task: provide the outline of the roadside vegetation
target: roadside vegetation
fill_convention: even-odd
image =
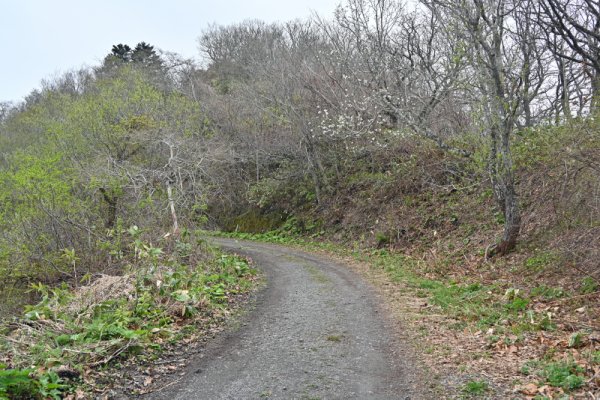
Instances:
[[[357,162],[352,166],[354,173],[343,174],[346,178],[337,182],[339,190],[331,199],[324,197],[320,207],[298,209],[275,229],[261,233],[234,231],[217,233],[223,236],[291,245],[337,254],[348,260],[369,265],[366,275],[382,272],[386,279],[375,279],[393,305],[401,311],[397,316],[413,329],[411,336],[434,372],[442,377],[450,371],[465,378],[461,383],[454,382],[456,396],[490,397],[521,396],[556,398],[573,395],[581,396],[598,391],[598,350],[600,310],[597,259],[597,194],[588,190],[598,184],[597,175],[577,154],[597,154],[600,145],[597,122],[591,119],[572,121],[570,125],[532,129],[518,133],[513,144],[516,174],[522,207],[523,224],[520,243],[513,252],[502,258],[488,256],[489,243],[502,228],[503,218],[494,208],[492,194],[479,184],[484,169],[475,156],[471,162],[460,159],[462,175],[446,185],[419,184],[419,179],[430,179],[436,168],[444,169],[457,159],[445,157],[424,143],[421,150],[427,153],[421,159],[430,163],[427,169],[411,160],[395,160],[395,172],[384,173],[386,179],[370,178],[367,165]],[[403,189],[407,179],[414,185],[407,193]]]
[[[38,304],[26,306],[24,315],[14,318],[0,325],[0,398],[12,399],[87,398],[93,394],[100,396],[111,389],[111,384],[119,380],[119,371],[128,359],[134,358],[136,364],[147,365],[190,336],[199,336],[221,324],[244,297],[257,285],[256,272],[245,259],[232,255],[226,255],[208,247],[203,242],[195,243],[186,235],[178,243],[178,251],[167,256],[162,250],[140,241],[141,231],[135,227],[128,230],[132,237],[130,263],[120,276],[101,275],[88,284],[72,289],[67,286],[51,287],[41,284],[34,286],[42,298]],[[143,388],[130,388],[130,394],[142,392]]]

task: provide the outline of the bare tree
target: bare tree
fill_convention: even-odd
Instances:
[[[336,25],[322,23],[324,31],[339,54],[347,53],[351,64],[344,73],[350,75],[357,84],[363,86],[365,98],[369,98],[377,104],[375,112],[387,117],[392,128],[402,130],[410,130],[436,142],[441,148],[468,155],[465,150],[454,148],[447,143],[447,137],[454,129],[439,129],[433,121],[439,121],[445,117],[439,110],[457,104],[456,111],[462,107],[458,94],[464,69],[464,49],[459,48],[460,44],[443,27],[443,23],[436,14],[425,8],[417,12],[407,12],[401,2],[393,0],[350,0],[338,8],[336,15]]]
[[[592,90],[591,108],[596,110],[598,102],[597,98],[600,94],[600,2],[593,0],[540,0],[540,7],[539,20],[552,34],[560,37],[566,46],[554,46],[552,50],[561,58],[583,65],[584,70],[590,81]],[[566,48],[573,51],[567,53]]]
[[[481,98],[481,108],[483,115],[483,129],[490,141],[488,169],[498,207],[502,210],[505,219],[504,232],[501,242],[492,248],[489,255],[504,254],[515,247],[520,230],[521,220],[513,170],[513,163],[510,148],[510,142],[523,102],[529,88],[525,87],[522,77],[528,73],[529,66],[522,56],[523,52],[519,47],[519,40],[512,35],[509,28],[515,25],[515,15],[516,5],[508,0],[470,0],[457,3],[443,0],[435,0],[427,4],[450,24],[454,24],[457,33],[463,37],[465,44],[471,48],[471,62],[477,77]]]
[[[0,102],[0,123],[4,121],[10,114],[11,110],[13,110],[14,105],[10,102],[1,101],[3,102]]]

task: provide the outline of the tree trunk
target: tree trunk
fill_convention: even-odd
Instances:
[[[104,188],[100,188],[99,190],[103,197],[103,200],[106,202],[108,210],[107,217],[105,224],[106,229],[111,229],[115,227],[117,217],[118,201],[118,197],[114,195],[109,194]]]
[[[590,113],[595,114],[600,107],[600,71],[594,71],[594,75],[591,82],[592,88],[592,98],[590,104]]]
[[[178,225],[177,212],[176,214],[175,203],[173,198],[172,187],[170,181],[167,181],[167,185],[166,183],[167,188],[168,202],[172,219],[173,223],[173,233],[176,234],[179,232]]]
[[[560,97],[560,101],[562,108],[563,115],[565,120],[568,121],[572,118],[570,104],[569,85],[567,73],[567,66],[565,61],[560,58],[557,59],[559,69],[558,74],[559,79]],[[559,114],[558,109],[556,114]],[[558,115],[556,119],[559,119]]]
[[[501,256],[507,254],[515,248],[520,231],[521,225],[521,218],[514,178],[512,157],[510,150],[510,134],[513,128],[511,119],[507,117],[503,123],[503,130],[501,134],[501,142],[496,135],[492,135],[492,153],[495,157],[495,160],[490,160],[491,167],[495,169],[489,172],[492,174],[492,182],[496,196],[496,200],[503,213],[505,219],[503,236],[501,241],[498,245],[494,246],[488,256],[500,255]]]

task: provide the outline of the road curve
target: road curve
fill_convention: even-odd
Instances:
[[[395,342],[369,285],[347,268],[325,258],[280,246],[227,239],[210,239],[226,250],[250,257],[266,276],[268,284],[258,296],[254,310],[244,317],[238,328],[217,338],[192,360],[181,382],[145,398],[159,400],[196,399],[413,399],[422,397],[414,392],[415,384],[411,366],[402,358],[403,349]]]

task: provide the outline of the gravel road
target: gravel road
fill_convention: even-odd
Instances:
[[[421,398],[415,390],[418,386],[411,367],[403,356],[407,351],[394,339],[387,321],[370,286],[348,268],[322,257],[280,246],[225,239],[210,239],[227,250],[250,257],[266,276],[268,284],[258,295],[254,309],[242,318],[237,328],[219,336],[191,360],[184,376],[178,383],[144,398],[153,399],[340,399],[412,399]]]

